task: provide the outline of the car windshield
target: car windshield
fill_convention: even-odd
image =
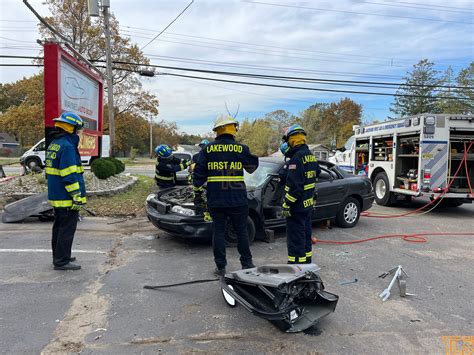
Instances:
[[[179,159],[183,159],[188,160],[192,158],[192,154],[190,153],[173,153],[174,156]]]
[[[277,173],[282,164],[272,162],[264,161],[260,161],[259,166],[256,171],[250,174],[244,171],[244,177],[246,186],[256,188],[262,186],[265,182],[268,175]]]

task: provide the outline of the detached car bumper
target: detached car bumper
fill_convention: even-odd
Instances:
[[[212,239],[212,222],[204,222],[202,216],[186,216],[175,213],[168,213],[164,214],[160,213],[155,209],[147,204],[146,209],[148,218],[154,226],[170,234],[186,238],[199,239]]]

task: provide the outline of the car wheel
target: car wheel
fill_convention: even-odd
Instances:
[[[387,176],[385,172],[380,172],[375,178],[373,185],[375,194],[375,200],[378,205],[389,206],[394,203],[394,198],[393,193],[390,192],[389,181]]]
[[[227,223],[226,244],[229,246],[233,246],[237,245],[237,235],[233,227],[229,221]],[[249,239],[249,243],[252,244],[255,239],[256,233],[256,229],[255,224],[251,217],[249,215],[247,218],[247,230]]]
[[[27,167],[31,170],[35,169],[36,168],[41,168],[41,161],[39,159],[35,158],[29,158],[25,163]]]
[[[352,197],[348,197],[341,205],[336,218],[336,222],[339,227],[346,228],[350,228],[354,227],[357,223],[360,217],[360,204],[358,200]]]

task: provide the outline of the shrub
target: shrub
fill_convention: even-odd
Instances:
[[[102,159],[110,161],[115,165],[115,174],[119,174],[125,171],[125,165],[123,162],[116,158],[111,157],[107,157]]]
[[[130,149],[130,159],[131,161],[135,160],[139,151],[137,148],[134,148],[133,145]]]
[[[116,167],[114,163],[109,160],[103,159],[95,159],[91,166],[91,170],[97,178],[102,179],[106,179],[110,177],[111,176],[115,175],[116,171]]]

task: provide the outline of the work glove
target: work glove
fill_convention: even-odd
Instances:
[[[185,166],[188,167],[193,163],[192,160],[186,160],[185,162]]]
[[[290,217],[291,217],[290,206],[285,203],[287,202],[284,202],[282,206],[282,213],[283,217],[287,218]]]
[[[207,222],[212,222],[212,218],[209,212],[205,211],[204,214],[204,221]]]
[[[72,196],[73,202],[72,207],[71,205],[71,210],[74,211],[80,211],[80,210],[84,205],[83,201],[80,194],[76,194]]]

